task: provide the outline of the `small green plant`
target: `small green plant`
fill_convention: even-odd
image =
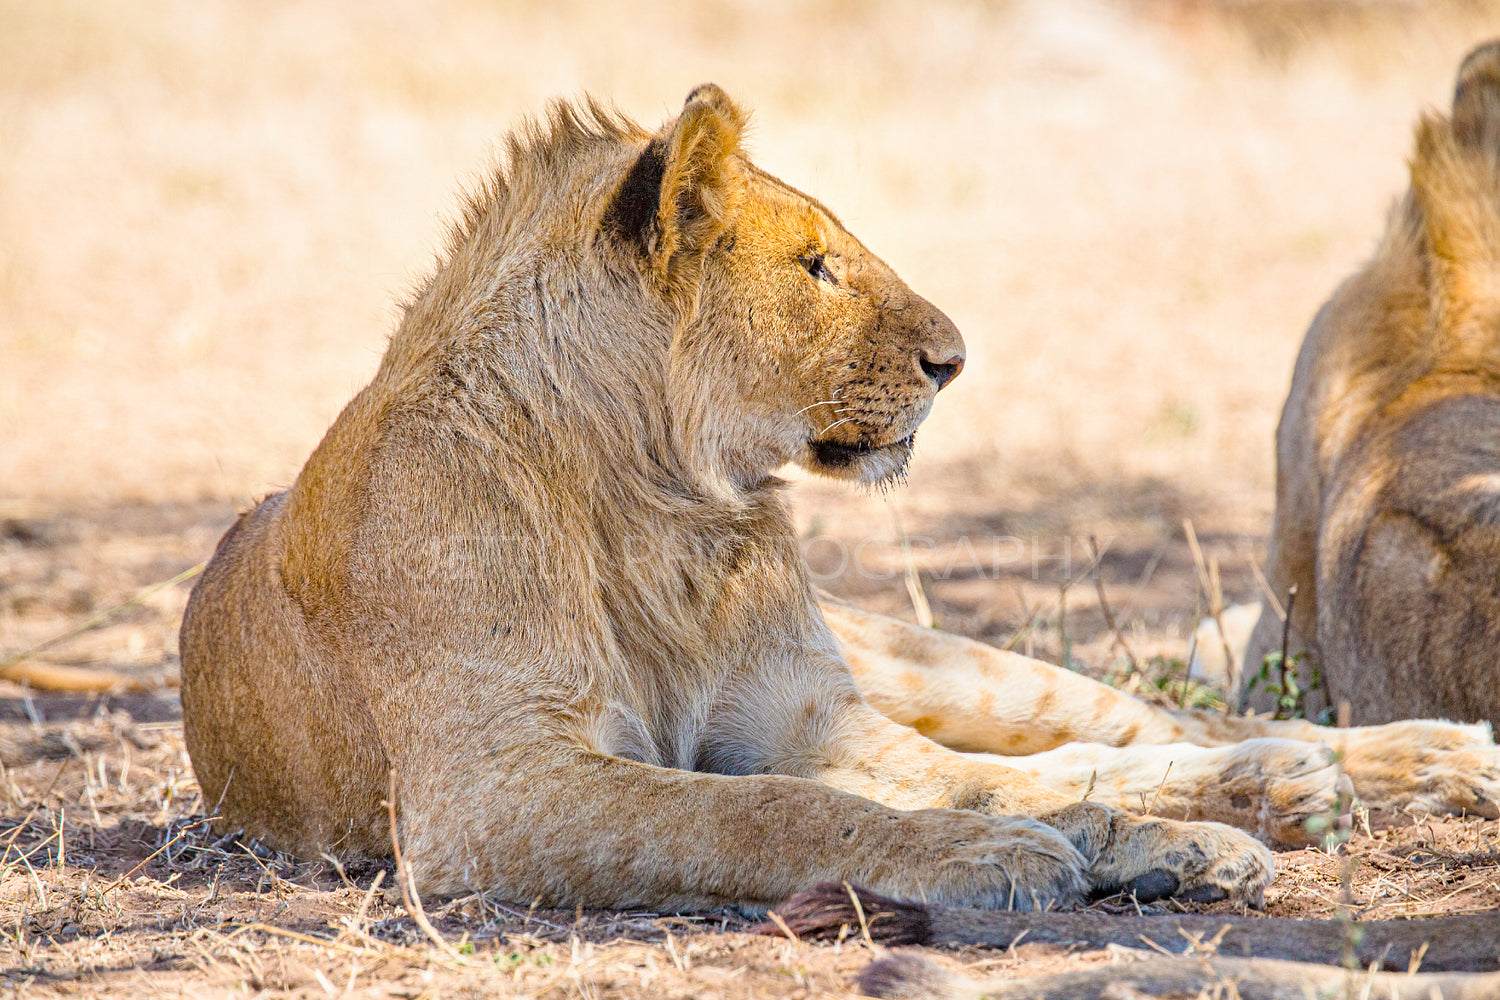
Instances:
[[[505,971],[512,971],[524,964],[529,963],[542,967],[550,966],[553,962],[552,957],[544,953],[540,954],[534,954],[518,952],[496,954],[493,961]]]
[[[1306,699],[1309,690],[1326,689],[1319,664],[1313,660],[1311,667],[1310,686],[1302,686],[1299,669],[1306,655],[1302,652],[1290,653],[1292,618],[1298,591],[1297,584],[1288,588],[1282,622],[1280,649],[1265,655],[1258,671],[1249,678],[1248,691],[1263,690],[1276,698],[1276,719],[1306,718]],[[1321,711],[1315,721],[1324,725],[1332,724],[1334,714],[1331,703]]]
[[[1150,700],[1175,707],[1228,711],[1221,691],[1188,678],[1188,666],[1182,658],[1153,655],[1144,662],[1105,676],[1104,682],[1113,687],[1132,693],[1139,693]]]
[[[1226,711],[1226,703],[1221,693],[1214,688],[1189,678],[1187,662],[1178,657],[1166,657],[1158,655],[1148,659],[1149,684],[1172,704],[1182,708]]]
[[[1303,686],[1298,671],[1305,658],[1304,652],[1287,655],[1277,650],[1265,655],[1257,672],[1250,677],[1249,687],[1251,691],[1262,690],[1276,698],[1275,719],[1296,719],[1307,718],[1306,702],[1309,691],[1321,688],[1323,683],[1320,667],[1314,660],[1311,667],[1310,685]],[[1314,721],[1325,725],[1331,723],[1332,707],[1325,707]]]

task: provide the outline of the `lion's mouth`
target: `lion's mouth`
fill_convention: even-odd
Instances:
[[[848,444],[833,441],[813,440],[808,443],[815,459],[820,465],[832,469],[848,467],[865,458],[879,452],[900,449],[911,449],[914,437],[914,432],[899,440],[877,445],[864,441]]]

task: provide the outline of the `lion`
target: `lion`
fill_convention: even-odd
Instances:
[[[1339,287],[1315,317],[1302,346],[1277,433],[1277,504],[1268,557],[1268,580],[1278,596],[1296,586],[1288,624],[1274,607],[1264,608],[1246,655],[1252,669],[1286,642],[1290,654],[1305,654],[1300,667],[1310,710],[1346,704],[1352,722],[1373,723],[1414,716],[1434,716],[1492,725],[1500,720],[1500,689],[1493,670],[1500,657],[1500,251],[1500,41],[1472,51],[1460,66],[1450,115],[1424,114],[1417,127],[1408,191],[1393,208],[1373,258]],[[1266,696],[1247,690],[1247,700],[1260,705]]]
[[[568,906],[684,908],[730,903],[763,908],[812,883],[845,880],[891,896],[979,907],[1048,908],[1109,891],[1259,903],[1275,869],[1265,845],[1228,824],[1127,813],[1130,787],[1161,778],[1162,753],[1198,753],[1163,805],[1221,802],[1226,818],[1270,832],[1337,805],[1344,780],[1327,749],[1304,734],[1212,748],[1279,724],[1167,714],[1073,674],[817,598],[774,472],[787,463],[856,483],[883,485],[903,475],[918,425],[966,360],[960,332],[810,197],[755,167],[740,146],[746,114],[716,86],[703,85],[662,128],[650,132],[593,102],[563,103],[510,137],[506,166],[471,198],[436,272],[408,307],[374,378],[342,412],[290,487],[245,512],[224,537],[190,598],[180,637],[186,746],[216,826],[294,853],[385,856],[399,839],[412,888],[439,896],[474,890]],[[993,753],[962,753],[937,740],[980,751],[1043,752],[1012,767]],[[1073,740],[1163,746],[1060,746]]]

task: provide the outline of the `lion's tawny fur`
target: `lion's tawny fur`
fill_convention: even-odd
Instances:
[[[422,889],[445,894],[473,888],[567,904],[682,906],[731,901],[770,903],[811,882],[848,879],[889,895],[979,906],[1039,906],[1118,886],[1255,900],[1272,875],[1270,853],[1229,827],[1141,818],[1060,793],[996,762],[961,756],[880,715],[861,698],[814,599],[773,471],[787,461],[860,482],[883,482],[903,472],[915,429],[964,360],[958,331],[813,200],[753,167],[739,147],[745,115],[715,86],[695,90],[678,118],[650,133],[596,107],[555,106],[549,122],[512,138],[508,166],[472,199],[441,267],[408,308],[374,380],[347,406],[288,491],[265,500],[229,531],[191,598],[181,640],[187,748],[218,823],[297,852],[384,853],[390,838],[381,804],[395,770],[402,845]]]
[[[1337,290],[1315,319],[1301,350],[1277,434],[1277,507],[1267,575],[1279,594],[1297,586],[1292,622],[1292,650],[1312,654],[1302,667],[1304,684],[1313,688],[1307,708],[1347,702],[1354,722],[1370,723],[1415,716],[1437,716],[1471,722],[1500,722],[1500,570],[1500,169],[1500,42],[1473,51],[1461,66],[1451,114],[1425,114],[1417,126],[1408,191],[1395,207],[1373,259]],[[1281,619],[1267,608],[1247,651],[1248,675],[1281,643]],[[1319,667],[1327,687],[1312,685],[1312,666]]]

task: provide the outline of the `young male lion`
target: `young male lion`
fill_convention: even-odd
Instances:
[[[1220,816],[1276,839],[1305,840],[1302,820],[1335,805],[1342,779],[1315,727],[1163,712],[1068,672],[814,598],[773,471],[786,462],[858,482],[883,483],[904,469],[915,429],[965,359],[958,331],[811,199],[754,167],[738,149],[745,116],[717,87],[704,86],[655,134],[596,108],[555,107],[549,124],[511,139],[508,169],[472,200],[440,269],[409,308],[373,381],[342,412],[291,488],[248,511],[225,537],[192,596],[181,634],[187,748],[219,823],[295,852],[386,853],[391,833],[382,801],[395,780],[402,842],[418,886],[440,893],[480,887],[517,899],[611,906],[773,902],[812,882],[846,879],[890,895],[985,907],[1068,904],[1089,890],[1257,901],[1274,868],[1267,849],[1228,825],[1131,816],[1117,808],[1153,788],[1172,815]],[[1404,800],[1421,791],[1408,772],[1358,764],[1392,735],[1350,733],[1346,747],[1360,791]],[[1454,773],[1424,730],[1400,731],[1432,773]],[[1013,766],[940,746],[901,721],[965,749],[1041,753]],[[1445,788],[1433,802],[1462,806]]]
[[[952,752],[879,714],[860,697],[813,595],[774,471],[788,461],[858,482],[883,483],[904,469],[917,425],[965,360],[959,332],[813,200],[754,167],[738,149],[745,115],[717,87],[705,86],[656,134],[595,107],[555,106],[549,123],[511,138],[508,169],[472,200],[437,273],[409,307],[373,381],[346,407],[289,490],[261,502],[227,533],[191,598],[181,633],[185,739],[207,802],[219,804],[220,822],[294,852],[386,853],[391,835],[382,803],[394,770],[403,847],[418,886],[440,894],[481,887],[518,899],[610,906],[773,902],[812,882],[847,879],[888,894],[985,907],[1069,904],[1091,889],[1256,900],[1273,875],[1272,856],[1251,837],[1223,825],[1140,818],[1051,790],[1019,771]]]
[[[1278,431],[1278,487],[1268,577],[1278,593],[1297,586],[1291,621],[1292,649],[1310,652],[1303,674],[1318,664],[1333,703],[1347,702],[1354,721],[1371,722],[1422,715],[1500,723],[1500,422],[1500,41],[1474,50],[1460,65],[1451,116],[1425,114],[1417,126],[1409,190],[1396,206],[1373,259],[1340,287],[1317,315],[1303,343]],[[1282,616],[1267,608],[1259,621],[1246,661],[1253,666],[1282,643]],[[1314,709],[1325,703],[1325,692],[1304,675]]]

